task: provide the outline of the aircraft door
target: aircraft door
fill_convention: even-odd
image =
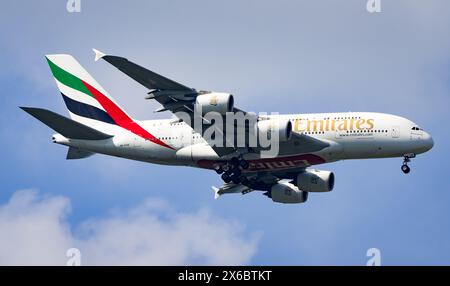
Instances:
[[[392,126],[391,132],[392,138],[399,138],[400,136],[400,127],[398,126]]]
[[[192,145],[192,139],[194,130],[187,125],[184,125],[184,124],[180,126],[179,130],[179,134],[180,142],[182,146],[187,146]]]

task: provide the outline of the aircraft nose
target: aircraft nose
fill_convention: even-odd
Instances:
[[[424,147],[426,150],[426,151],[430,150],[434,146],[434,142],[431,135],[429,133],[425,132],[424,133],[423,139]]]

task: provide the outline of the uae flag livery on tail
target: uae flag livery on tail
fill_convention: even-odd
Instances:
[[[110,124],[117,125],[145,139],[149,140],[161,146],[172,149],[173,148],[151,134],[143,128],[124,111],[94,79],[71,55],[47,55],[46,58],[72,119],[86,125],[96,128],[100,125],[92,126],[92,122],[100,122]]]

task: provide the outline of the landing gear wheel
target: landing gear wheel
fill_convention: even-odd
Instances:
[[[402,165],[401,169],[404,174],[408,174],[410,171],[410,166],[409,168],[408,164],[411,160],[411,158],[415,158],[416,154],[414,153],[409,153],[404,155],[403,165]]]
[[[235,184],[239,184],[243,182],[248,182],[247,178],[246,177],[242,175],[242,170],[246,169],[249,167],[249,163],[245,160],[240,157],[233,157],[225,164],[219,167],[222,172],[222,179],[227,183],[232,182]],[[218,169],[216,168],[215,167],[216,172],[220,174]]]
[[[224,173],[225,173],[230,176],[231,176],[232,172],[233,174],[233,169],[231,165],[227,164],[226,164],[221,167]]]
[[[237,157],[233,157],[232,159],[231,157],[230,163],[233,167],[234,168],[240,167],[239,166],[239,159]]]
[[[249,182],[249,181],[245,175],[241,175],[240,178],[240,182],[244,185],[248,184]]]
[[[231,181],[231,177],[226,173],[223,173],[221,177],[222,179],[225,183],[229,183]]]
[[[241,174],[242,172],[239,168],[233,171],[234,176],[235,175],[239,177]]]
[[[243,169],[248,169],[249,165],[249,164],[246,160],[242,159],[240,159],[239,162],[239,166]]]
[[[403,166],[402,164],[401,170],[404,171],[402,172],[406,174],[410,173],[410,167],[408,165],[404,164]]]
[[[222,174],[224,171],[220,165],[216,165],[214,168],[214,170],[215,170],[217,174]]]
[[[231,177],[231,181],[235,184],[239,184],[240,183],[240,179],[239,175],[233,174]]]

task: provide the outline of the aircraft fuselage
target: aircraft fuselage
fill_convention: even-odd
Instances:
[[[249,161],[250,165],[248,172],[270,170],[293,169],[341,160],[396,157],[402,157],[406,154],[419,154],[427,151],[433,147],[433,141],[430,135],[408,119],[393,115],[380,113],[359,112],[341,113],[298,114],[270,116],[291,120],[294,132],[301,133],[327,142],[331,145],[317,152],[307,153],[293,153],[281,147],[279,155],[273,158],[262,158],[255,154],[244,154],[244,158]],[[146,130],[171,147],[169,148],[159,145],[121,128],[114,130],[115,137],[103,140],[79,140],[69,139],[58,134],[54,136],[54,142],[98,153],[152,163],[168,165],[180,165],[212,169],[215,163],[221,160],[202,136],[185,123],[173,123],[173,120],[147,120],[138,122]]]

